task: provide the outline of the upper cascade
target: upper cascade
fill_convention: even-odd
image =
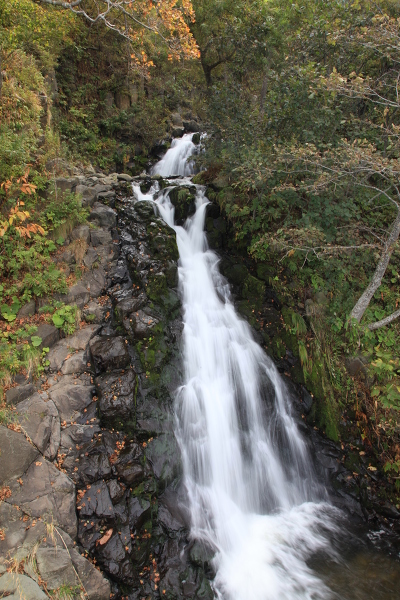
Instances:
[[[151,174],[154,175],[158,174],[164,177],[179,175],[182,176],[189,176],[194,174],[195,172],[193,163],[186,160],[195,153],[196,147],[192,140],[194,133],[186,134],[181,138],[174,138],[170,148],[162,159],[151,169]]]

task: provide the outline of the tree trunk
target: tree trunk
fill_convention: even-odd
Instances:
[[[370,283],[357,302],[352,310],[350,317],[355,319],[360,322],[374,294],[380,286],[385,273],[393,251],[400,234],[400,208],[398,208],[398,213],[393,225],[383,253],[380,259]]]

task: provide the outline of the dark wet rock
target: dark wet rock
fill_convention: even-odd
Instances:
[[[390,502],[386,502],[379,508],[379,512],[385,516],[391,519],[400,519],[400,513],[395,506],[389,503]]]
[[[77,446],[81,446],[93,440],[94,436],[100,432],[100,427],[96,424],[82,424],[78,425],[72,425],[64,429],[61,433],[61,448],[65,451],[75,450]]]
[[[29,383],[25,385],[21,385],[11,388],[7,391],[5,395],[7,404],[12,404],[16,405],[32,395],[36,392],[36,387],[32,384]]]
[[[116,313],[119,319],[121,320],[127,317],[132,313],[136,312],[140,309],[146,304],[147,300],[146,295],[142,291],[138,296],[121,300],[117,303],[116,308]]]
[[[122,420],[132,418],[135,407],[135,399],[136,377],[135,373],[132,368],[127,370],[108,373],[97,377],[95,381],[96,389],[99,400],[99,405],[101,414],[103,419],[118,419]]]
[[[104,302],[100,302],[96,300],[92,300],[83,308],[83,318],[89,323],[101,323],[107,321],[107,312],[109,317],[110,316],[112,308],[111,302],[108,301]]]
[[[109,491],[110,497],[113,503],[114,504],[118,503],[124,497],[126,489],[125,486],[124,486],[119,483],[114,479],[113,479],[107,483]]]
[[[56,407],[52,400],[43,400],[37,392],[33,396],[19,403],[17,412],[19,422],[24,432],[41,453],[51,460],[55,459],[60,443],[60,418]]]
[[[17,479],[26,472],[32,463],[39,455],[37,448],[30,444],[22,433],[18,433],[0,425],[0,446],[1,450],[0,457],[0,484],[4,485],[12,479]]]
[[[79,481],[85,484],[90,484],[100,479],[109,479],[112,474],[112,470],[106,449],[100,440],[94,440],[96,441],[81,445],[78,456],[80,456],[78,473],[72,472],[71,476],[76,482]],[[72,455],[71,466],[71,472],[75,463],[74,459],[75,453]],[[64,462],[64,466],[68,467],[68,458]]]
[[[132,327],[136,338],[141,340],[150,336],[153,328],[157,325],[158,321],[154,316],[151,316],[142,310],[138,310],[138,311],[130,315],[132,323]]]
[[[130,361],[130,358],[124,338],[120,337],[104,337],[100,338],[96,338],[90,342],[90,350],[94,367],[97,374],[103,371],[109,371],[118,369],[122,369],[128,365]]]
[[[51,347],[56,344],[60,337],[59,329],[57,329],[54,325],[46,324],[42,324],[38,326],[37,330],[34,335],[40,337],[42,340],[40,347]]]
[[[100,203],[95,203],[93,208],[88,218],[89,221],[94,222],[100,227],[111,228],[116,226],[116,214],[115,210]]]
[[[127,447],[122,450],[114,464],[118,477],[122,479],[124,483],[130,486],[135,483],[143,479],[145,473],[143,455],[142,449],[140,445],[135,443],[130,443]]]
[[[101,229],[96,229],[91,231],[90,237],[91,243],[94,247],[109,244],[112,242],[112,239],[110,231]]]
[[[88,226],[86,225],[79,225],[73,229],[70,235],[71,239],[74,240],[82,240],[88,244],[89,244],[90,240],[90,230]]]
[[[160,498],[159,501],[158,520],[170,535],[181,530],[189,527],[190,523],[187,511],[185,511],[179,501],[179,495],[172,489],[167,489]]]
[[[228,265],[223,271],[223,273],[235,286],[242,286],[249,274],[248,269],[242,264],[235,264],[229,267]]]
[[[148,500],[132,496],[129,500],[129,523],[132,531],[139,530],[149,517],[151,512],[151,505]]]
[[[160,487],[164,487],[178,476],[181,470],[181,462],[180,451],[173,432],[163,434],[152,440],[148,445],[146,449],[146,456],[151,463],[154,472],[160,483]]]
[[[80,512],[80,518],[95,515],[99,518],[114,518],[114,510],[107,485],[103,480],[92,484],[88,490],[86,490],[82,498],[80,499],[78,509]]]
[[[310,413],[312,406],[313,402],[313,398],[304,386],[302,386],[302,401],[304,414],[308,415]]]
[[[12,480],[10,487],[12,494],[8,501],[18,506],[29,515],[41,518],[58,525],[74,538],[77,532],[77,522],[75,508],[75,487],[72,481],[44,458],[35,460],[21,477],[22,483]]]

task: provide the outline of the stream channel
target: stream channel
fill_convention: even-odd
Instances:
[[[330,486],[325,462],[340,463],[340,454],[334,445],[302,421],[294,406],[293,394],[272,361],[257,342],[249,325],[237,314],[230,285],[219,271],[219,256],[209,248],[204,225],[209,204],[204,186],[192,184],[193,166],[186,160],[198,150],[189,134],[174,141],[164,157],[152,169],[152,177],[135,180],[131,196],[119,200],[118,212],[121,253],[111,292],[126,331],[131,327],[126,313],[136,309],[132,362],[139,377],[136,405],[135,437],[144,448],[145,466],[140,478],[124,474],[131,450],[124,442],[114,467],[131,488],[128,502],[132,549],[129,559],[110,556],[98,556],[99,564],[121,585],[123,596],[137,600],[145,598],[243,600],[392,600],[400,599],[400,567],[398,555],[384,531],[368,529],[358,501]],[[187,187],[192,192],[184,215],[177,190]],[[80,535],[80,544],[91,549],[88,529]],[[179,256],[171,246],[175,233]],[[141,565],[138,579],[131,567]],[[117,435],[103,417],[112,437]],[[124,271],[123,260],[128,265],[130,276]],[[137,293],[132,300],[132,281]]]

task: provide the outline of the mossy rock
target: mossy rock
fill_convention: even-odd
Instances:
[[[273,338],[271,346],[272,350],[273,356],[278,360],[282,359],[286,354],[286,347],[284,343],[280,337],[276,336],[277,337]]]
[[[151,251],[155,258],[164,260],[175,261],[179,260],[179,251],[177,245],[175,231],[160,219],[153,219],[147,226],[146,230],[148,235],[148,239],[147,242]]]
[[[242,296],[250,300],[253,305],[257,308],[261,308],[265,295],[265,284],[255,277],[251,275],[248,275],[243,284],[242,291]]]
[[[292,352],[294,356],[298,357],[299,355],[299,350],[298,339],[296,335],[291,333],[287,330],[283,330],[282,332],[281,330],[280,336],[287,349],[288,349]]]
[[[240,264],[236,264],[231,266],[224,269],[224,274],[231,283],[237,286],[242,286],[249,275],[248,269],[244,265]]]
[[[255,309],[253,305],[247,300],[242,300],[244,301],[239,302],[237,306],[239,313],[243,315],[251,326],[255,328],[259,328],[257,321],[254,314]]]
[[[171,202],[175,208],[175,220],[177,223],[184,222],[188,216],[191,216],[195,211],[195,188],[184,187],[180,186],[175,186],[169,193],[169,198]]]
[[[146,201],[135,202],[134,208],[138,215],[142,217],[143,218],[155,218],[154,204],[152,202]]]
[[[207,172],[205,171],[201,171],[201,172],[197,174],[192,178],[192,182],[195,184],[200,185],[205,185],[206,183],[206,178]]]
[[[274,276],[274,272],[272,267],[270,265],[263,263],[258,263],[257,266],[257,278],[268,283],[270,278]]]
[[[168,291],[167,279],[165,273],[157,273],[149,277],[148,282],[146,286],[146,293],[151,300],[158,303],[162,302],[162,298]]]
[[[200,133],[194,133],[192,137],[192,142],[196,145],[198,145],[200,142],[200,137],[201,139]]]

